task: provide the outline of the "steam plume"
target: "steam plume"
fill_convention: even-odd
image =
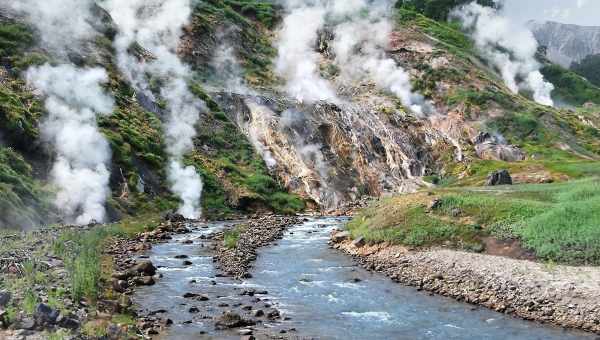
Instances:
[[[331,45],[335,59],[335,63],[341,70],[341,81],[360,81],[364,79],[370,79],[380,88],[397,96],[405,106],[416,115],[421,116],[432,111],[432,107],[424,101],[422,96],[412,91],[409,74],[392,59],[386,55],[392,30],[392,24],[389,19],[389,15],[392,11],[392,2],[388,0],[378,0],[374,1],[362,0],[338,1],[316,0],[288,0],[285,4],[288,14],[280,31],[276,69],[287,82],[286,91],[300,101],[313,102],[317,100],[336,101],[335,92],[331,84],[319,76],[319,54],[314,51],[319,29],[326,27],[332,30],[335,37]]]
[[[110,194],[109,185],[111,152],[108,143],[99,131],[96,122],[96,115],[111,114],[113,106],[113,99],[103,91],[102,84],[108,82],[108,75],[103,68],[78,68],[69,64],[54,66],[47,64],[42,66],[30,68],[26,74],[27,82],[45,96],[45,106],[48,115],[40,126],[43,138],[51,144],[56,154],[56,159],[51,172],[52,181],[57,188],[56,205],[69,223],[85,224],[94,221],[103,222],[106,214],[105,207],[106,197]],[[49,0],[45,1],[25,0],[7,2],[2,0],[0,6],[1,10],[14,11],[36,28],[41,38],[42,45],[54,55],[59,63],[63,61],[67,50],[79,50],[81,44],[90,40],[99,33],[92,27],[96,20],[93,13],[94,0]]]
[[[204,103],[193,95],[188,88],[187,80],[191,71],[178,57],[176,53],[182,32],[182,27],[187,24],[191,14],[191,0],[132,0],[128,1],[108,0],[105,5],[119,29],[119,34],[115,41],[118,57],[118,63],[121,70],[136,88],[150,98],[157,101],[152,91],[148,75],[161,82],[160,97],[166,101],[168,117],[165,122],[165,133],[168,153],[170,160],[167,170],[172,192],[179,196],[182,202],[179,212],[187,218],[198,218],[201,214],[200,203],[203,185],[201,178],[192,166],[183,166],[183,156],[193,149],[193,139],[196,134],[195,126],[200,118],[200,112],[204,110]],[[128,51],[137,42],[152,55],[135,58]]]
[[[9,9],[25,15],[27,21],[36,27],[40,34],[43,44],[54,52],[61,52],[67,47],[71,47],[91,38],[97,34],[92,25],[96,18],[90,13],[95,0],[0,0],[0,8]],[[3,3],[8,3],[8,6]]]
[[[470,32],[476,46],[486,60],[499,70],[506,85],[512,92],[518,93],[519,89],[526,89],[532,91],[534,100],[542,105],[553,106],[551,95],[554,86],[545,80],[539,71],[540,66],[535,57],[538,45],[532,33],[524,27],[518,25],[499,15],[496,9],[484,7],[474,2],[467,5],[462,6],[453,11],[452,16],[460,19],[464,28]]]
[[[113,107],[113,99],[105,93],[100,85],[108,81],[108,76],[104,70],[99,68],[81,69],[68,65],[55,66],[44,65],[27,70],[27,82],[39,90],[46,96],[45,107],[49,115],[41,126],[44,137],[54,146],[57,158],[52,170],[52,180],[59,190],[56,201],[57,206],[65,213],[67,218],[78,224],[85,224],[94,220],[100,222],[105,220],[105,201],[110,192],[108,186],[110,173],[107,167],[112,156],[106,139],[99,132],[96,123],[96,114],[110,114]]]
[[[284,3],[289,13],[284,19],[283,24],[279,32],[279,39],[277,44],[278,54],[276,62],[276,71],[278,75],[286,79],[286,92],[300,102],[310,103],[321,100],[335,100],[336,94],[330,83],[320,77],[318,64],[320,56],[314,49],[318,35],[318,30],[323,26],[326,12],[325,8],[317,1],[311,6],[308,1],[295,1],[291,0]]]

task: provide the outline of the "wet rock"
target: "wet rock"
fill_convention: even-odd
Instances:
[[[144,276],[142,277],[138,277],[135,279],[135,283],[138,285],[147,286],[154,285],[155,283],[155,281],[153,277],[151,276]]]
[[[512,185],[512,179],[508,170],[500,170],[490,173],[488,176],[486,183],[487,186],[508,185]]]
[[[242,329],[237,333],[242,336],[252,335],[253,333],[254,332],[250,329]]]
[[[267,313],[267,317],[270,319],[277,319],[281,316],[279,311],[277,310],[272,310]]]
[[[181,263],[185,266],[189,266],[193,264],[191,261],[187,260],[186,260]]]
[[[246,320],[242,318],[239,314],[229,311],[222,314],[224,315],[219,316],[215,324],[216,328],[221,330],[226,329],[250,326],[256,324],[250,320]]]
[[[257,310],[255,310],[253,314],[254,317],[260,317],[264,316],[264,311],[259,309]]]
[[[366,243],[364,239],[364,237],[360,236],[362,237],[359,237],[352,242],[352,245],[358,248],[359,248],[363,247]]]
[[[173,258],[180,259],[184,259],[189,258],[189,256],[184,254],[180,254],[182,255],[177,255]]]
[[[189,308],[188,312],[193,314],[198,313],[199,313],[200,310],[196,307],[193,307]]]
[[[148,276],[152,276],[156,274],[156,268],[151,261],[141,261],[132,268],[138,273],[144,274]]]

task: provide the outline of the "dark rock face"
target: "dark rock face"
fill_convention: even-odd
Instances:
[[[575,61],[580,61],[587,56],[600,53],[600,27],[581,26],[554,22],[539,22],[533,21],[528,23],[529,28],[530,28],[539,44],[547,47],[547,57],[553,62],[561,65],[567,68]]]
[[[507,185],[511,185],[513,184],[511,175],[510,174],[507,170],[500,170],[492,172],[489,176],[488,176],[486,184],[488,186]]]

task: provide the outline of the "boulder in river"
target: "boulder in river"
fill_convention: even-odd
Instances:
[[[139,273],[144,274],[148,276],[152,276],[156,274],[156,268],[152,263],[151,261],[141,261],[133,267],[134,270]]]
[[[236,328],[240,327],[251,326],[255,324],[253,321],[243,319],[239,314],[229,311],[219,316],[215,324],[217,329],[225,329]]]
[[[511,175],[508,171],[508,170],[502,169],[504,170],[498,170],[491,173],[488,176],[486,184],[488,186],[507,185],[511,185],[513,184]]]

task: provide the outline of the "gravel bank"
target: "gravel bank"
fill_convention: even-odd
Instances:
[[[600,268],[590,267],[552,266],[529,261],[442,249],[435,249],[423,251],[409,251],[403,247],[384,244],[358,247],[352,244],[352,240],[334,235],[332,239],[332,246],[349,254],[367,269],[381,272],[397,282],[417,287],[424,290],[488,308],[525,319],[548,323],[563,327],[580,329],[600,334]]]
[[[252,264],[256,259],[256,250],[262,247],[266,246],[283,237],[284,231],[290,226],[301,223],[302,219],[298,217],[290,216],[265,216],[259,218],[250,220],[239,226],[240,234],[235,248],[227,248],[223,243],[224,235],[223,233],[216,234],[214,238],[217,250],[215,258],[217,265],[217,269],[225,275],[238,279],[251,277],[250,271]]]

